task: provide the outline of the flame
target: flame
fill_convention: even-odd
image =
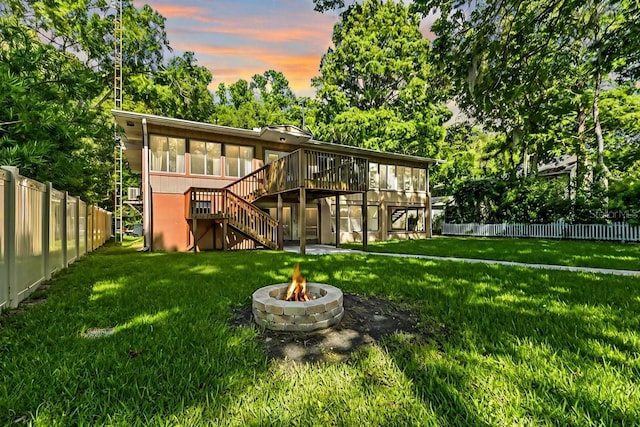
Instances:
[[[301,276],[299,268],[299,263],[295,264],[292,281],[287,290],[285,301],[309,301],[310,297],[306,290],[306,279]]]

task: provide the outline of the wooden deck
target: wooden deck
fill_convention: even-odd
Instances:
[[[300,201],[300,199],[328,197],[340,194],[363,193],[368,190],[368,159],[317,150],[299,149],[255,171],[224,188],[191,188],[185,192],[185,218],[194,221],[194,229],[197,220],[209,220],[220,221],[234,227],[258,243],[275,249],[281,245],[281,231],[277,220],[253,205],[256,200],[267,197],[279,197],[283,199]]]

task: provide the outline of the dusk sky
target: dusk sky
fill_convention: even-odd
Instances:
[[[311,0],[189,0],[178,3],[174,0],[134,0],[136,7],[148,4],[166,18],[165,28],[175,55],[180,55],[185,51],[194,51],[199,65],[207,67],[215,78],[210,89],[214,89],[222,82],[229,84],[241,79],[249,81],[254,74],[262,74],[265,70],[274,69],[284,73],[295,93],[300,96],[310,96],[314,93],[310,85],[311,78],[317,75],[321,58],[331,44],[332,29],[338,18],[336,13],[317,13]]]
[[[272,69],[283,72],[297,96],[312,96],[314,92],[310,84],[311,78],[319,74],[319,66],[322,56],[332,44],[331,39],[333,27],[339,18],[336,12],[315,13],[312,0],[187,0],[180,2],[169,0],[133,0],[137,8],[147,3],[166,18],[165,28],[175,55],[181,55],[186,51],[194,51],[199,65],[207,67],[215,78],[209,89],[214,89],[222,82],[230,84],[242,79],[250,81],[253,75]]]

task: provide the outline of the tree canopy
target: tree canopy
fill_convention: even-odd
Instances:
[[[341,16],[332,33],[333,45],[320,60],[319,74],[311,82],[317,93],[313,99],[296,97],[284,73],[273,69],[210,90],[216,72],[199,64],[193,51],[167,58],[172,51],[164,28],[165,18],[147,5],[137,9],[131,0],[123,0],[124,109],[247,128],[276,124],[305,125],[318,139],[393,152],[446,159],[448,163],[432,173],[432,182],[462,196],[487,191],[482,200],[504,208],[516,199],[548,213],[508,210],[517,218],[549,218],[548,208],[570,209],[573,219],[604,206],[631,212],[638,211],[640,168],[640,92],[640,5],[637,0],[535,0],[467,1],[455,0],[415,0],[409,4],[388,0],[313,0],[317,11],[338,10]],[[56,185],[93,202],[110,199],[114,142],[111,114],[113,87],[113,32],[115,11],[108,0],[10,0],[0,3],[0,91],[0,163],[18,166],[27,175]],[[576,195],[570,206],[539,201],[546,190],[564,197],[555,187],[535,183],[536,165],[565,154],[577,155],[579,171],[570,185]],[[444,127],[451,113],[443,104],[454,99],[469,121]],[[426,15],[435,16],[433,43],[425,38],[419,28]],[[470,200],[468,213],[480,207]]]
[[[60,1],[13,0],[0,4],[0,73],[7,78],[0,79],[0,89],[3,95],[0,101],[0,164],[18,166],[24,174],[40,181],[51,181],[57,187],[78,195],[91,202],[108,202],[112,183],[114,138],[112,120],[109,114],[113,90],[113,16],[115,11],[104,0]],[[162,63],[164,52],[168,47],[163,18],[148,6],[136,9],[131,1],[124,1],[123,20],[133,31],[127,31],[123,39],[123,58],[127,76],[156,69]]]
[[[341,143],[414,155],[435,156],[444,137],[443,124],[451,114],[441,103],[444,94],[433,82],[429,42],[422,35],[419,28],[419,17],[402,4],[391,1],[367,0],[360,4],[354,4],[342,13],[340,21],[335,25],[332,38],[334,46],[322,58],[319,76],[313,79],[313,84],[317,91],[317,101],[314,132],[319,138]]]
[[[289,82],[281,71],[268,70],[261,74],[255,74],[250,82],[241,79],[228,86],[221,82],[216,93],[217,100],[211,120],[217,124],[246,128],[253,128],[276,124],[293,124],[302,126],[301,119],[304,99],[298,99],[290,88]]]

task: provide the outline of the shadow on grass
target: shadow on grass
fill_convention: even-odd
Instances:
[[[311,257],[275,252],[203,253],[137,253],[131,248],[108,247],[81,260],[69,270],[58,275],[44,305],[31,308],[26,314],[7,319],[0,333],[0,354],[4,363],[0,379],[0,420],[9,423],[24,416],[44,424],[137,424],[196,423],[230,418],[258,423],[282,423],[291,419],[283,396],[291,392],[272,378],[274,374],[252,328],[233,328],[228,325],[233,307],[249,306],[252,292],[261,286],[288,281],[294,264],[299,261],[308,281],[330,283],[347,292],[384,297],[420,308],[424,320],[444,323],[453,333],[437,342],[390,341],[387,354],[409,382],[425,413],[401,419],[398,411],[372,406],[380,425],[395,420],[437,420],[437,424],[460,425],[507,424],[521,420],[544,420],[556,424],[601,420],[606,424],[629,423],[639,404],[622,406],[614,392],[604,397],[597,389],[622,389],[639,380],[637,360],[640,301],[639,286],[630,278],[601,276],[417,260],[344,255]],[[328,394],[333,407],[321,410],[304,401],[305,423],[323,423],[328,417],[346,422],[355,410],[347,400]],[[89,327],[116,327],[112,336],[89,340],[80,336]],[[255,414],[237,404],[240,397],[274,404]],[[344,391],[355,396],[368,394],[373,384],[362,378]],[[322,367],[313,367],[318,381],[322,380]],[[572,416],[562,409],[571,405]]]

